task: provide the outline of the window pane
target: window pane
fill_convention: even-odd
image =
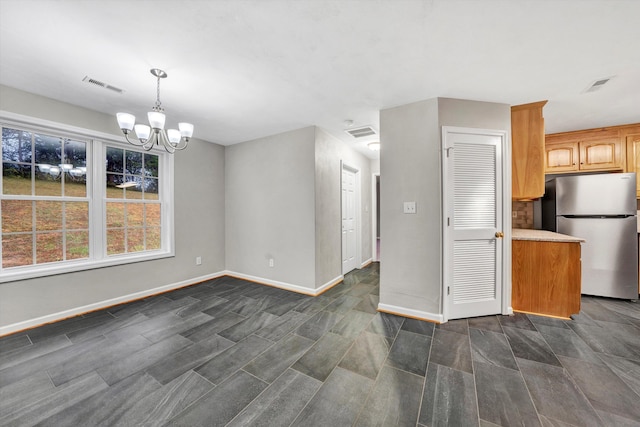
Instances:
[[[21,232],[32,232],[32,201],[10,200],[3,200],[1,204],[2,214],[2,233]]]
[[[66,233],[66,259],[69,260],[74,259],[89,258],[89,231],[73,231]]]
[[[145,189],[144,198],[148,200],[159,200],[158,194],[158,190],[159,184],[158,179],[152,178],[144,178],[144,185]]]
[[[2,128],[2,157],[3,161],[11,161],[29,163],[31,162],[32,155],[31,150],[31,141],[32,137],[30,132],[7,128]]]
[[[160,227],[155,227],[151,228],[146,228],[146,246],[147,250],[156,250],[161,248],[161,231]]]
[[[124,229],[112,229],[107,231],[107,254],[110,255],[121,254],[125,252],[125,233]]]
[[[2,268],[30,265],[33,263],[33,254],[32,249],[33,245],[32,240],[32,234],[22,234],[18,235],[3,235],[2,240]]]
[[[161,204],[145,203],[145,226],[159,227],[161,224]]]
[[[61,231],[56,233],[36,233],[36,263],[43,263],[61,261],[63,260],[63,252],[62,235]]]
[[[126,175],[125,178],[125,186],[126,184],[125,193],[125,199],[135,199],[137,200],[142,199],[142,178],[138,176]]]
[[[65,229],[89,229],[89,204],[86,202],[66,202],[65,205]]]
[[[40,164],[36,167],[35,182],[35,194],[43,196],[62,196],[62,179],[61,175],[64,173],[61,167],[56,165]]]
[[[107,228],[124,227],[125,223],[124,221],[125,219],[124,203],[107,203],[106,206],[107,211],[106,215],[107,225],[106,223]]]
[[[127,252],[137,252],[145,250],[144,241],[144,228],[127,228]]]
[[[31,166],[27,165],[21,165],[9,163],[3,163],[3,194],[14,195],[32,195],[31,184]]]
[[[144,157],[144,175],[149,177],[158,177],[158,155],[146,154],[145,152]]]
[[[111,147],[107,147],[106,152],[106,172],[116,172],[120,173],[124,172],[124,150],[116,148]]]
[[[124,198],[124,189],[120,187],[124,182],[124,176],[117,174],[107,173],[106,180],[106,197],[108,198],[119,199]]]
[[[62,162],[62,138],[57,137],[35,134],[35,162],[40,165],[41,164],[53,166],[59,166]]]
[[[36,201],[36,231],[55,230],[62,230],[62,208],[63,204],[62,202],[46,201]]]
[[[143,153],[132,151],[126,151],[126,173],[134,175],[142,175],[142,161]]]
[[[144,205],[141,203],[127,203],[126,205],[127,227],[136,227],[140,226],[140,227],[144,225]]]

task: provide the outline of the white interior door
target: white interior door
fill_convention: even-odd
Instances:
[[[350,168],[343,166],[342,171],[342,267],[342,273],[345,274],[358,267],[357,250],[357,207],[356,203],[357,199],[356,171],[350,169]]]
[[[504,167],[502,155],[506,138],[506,133],[470,129],[448,128],[443,129],[443,165],[445,197],[444,210],[445,223],[444,242],[444,309],[445,319],[451,319],[496,314],[501,313],[503,304],[503,253],[504,249],[503,172]]]

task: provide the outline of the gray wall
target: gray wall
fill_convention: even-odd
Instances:
[[[315,263],[316,267],[315,279],[317,288],[342,275],[341,250],[341,162],[350,166],[354,167],[360,171],[361,220],[360,246],[361,251],[361,262],[365,262],[371,258],[372,254],[372,215],[372,182],[371,161],[363,155],[353,150],[337,139],[320,128],[316,128],[315,145],[315,189],[316,259]]]
[[[193,138],[188,149],[175,155],[175,257],[105,268],[0,284],[0,327],[163,286],[222,271],[225,267],[224,232],[224,147]],[[121,135],[114,116],[93,111],[24,92],[0,85],[0,109],[20,114],[116,135]],[[195,266],[195,256],[202,256],[202,265]]]
[[[464,100],[439,98],[419,102],[381,111],[381,142],[382,146],[380,166],[381,172],[381,268],[380,303],[435,314],[441,314],[442,254],[441,126],[457,126],[510,131],[510,105]],[[414,215],[403,214],[403,201],[416,201],[418,212]]]
[[[438,313],[440,309],[441,257],[441,235],[440,132],[438,124],[438,99],[433,99],[380,111],[381,142],[380,171],[381,195],[380,230],[381,254],[380,277],[380,303],[416,310]],[[416,201],[417,214],[403,214],[404,201]]]
[[[315,289],[315,238],[314,151],[315,127],[305,128],[226,147],[225,154],[226,236],[226,264],[229,271]],[[275,260],[274,267],[270,268],[267,261],[271,256]]]

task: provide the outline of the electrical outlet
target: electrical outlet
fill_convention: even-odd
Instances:
[[[517,218],[517,211],[513,211],[512,213],[512,217],[515,218]]]
[[[197,265],[201,265],[202,263],[202,259],[199,255],[198,258],[197,256],[195,260],[196,264]]]
[[[404,213],[407,214],[415,214],[416,212],[416,202],[414,201],[410,202],[404,202]]]
[[[269,267],[274,267],[274,260],[275,259],[271,258],[269,260]]]

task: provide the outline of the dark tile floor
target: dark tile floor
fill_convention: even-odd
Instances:
[[[223,278],[13,335],[0,339],[0,426],[106,426],[110,425],[247,426],[376,426],[380,425],[437,426],[640,426],[640,303],[583,296],[581,312],[572,322],[521,314],[510,317],[494,316],[453,321],[439,325],[375,312],[378,301],[378,263],[347,275],[344,282],[319,297],[312,298],[232,278]]]

